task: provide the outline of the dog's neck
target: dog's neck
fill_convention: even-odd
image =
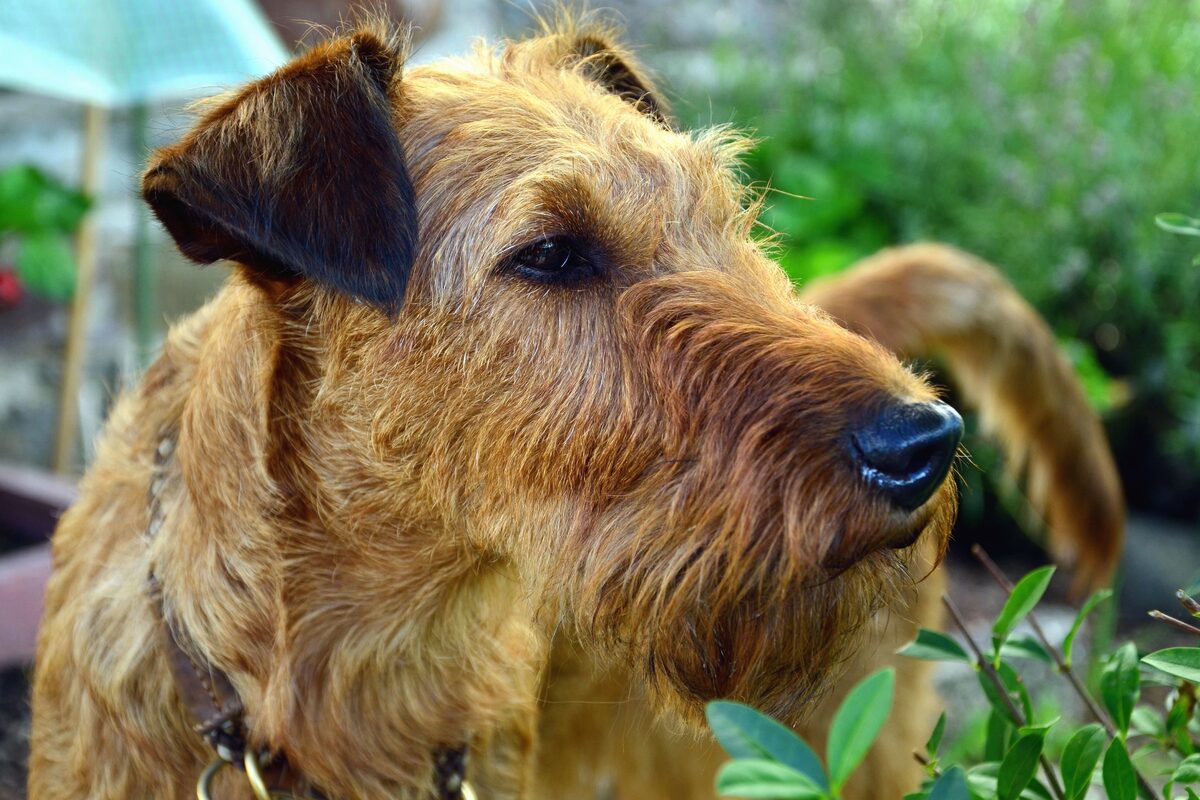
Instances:
[[[488,768],[510,773],[482,779],[507,784],[523,781],[532,729],[532,701],[544,644],[533,632],[512,579],[499,562],[463,558],[461,537],[449,536],[417,509],[405,520],[404,509],[383,507],[404,492],[386,491],[362,450],[332,448],[346,439],[330,429],[346,422],[312,413],[308,364],[284,349],[278,316],[252,288],[233,283],[214,303],[228,306],[217,318],[244,328],[244,335],[208,337],[203,314],[169,343],[164,355],[183,382],[175,458],[161,488],[162,530],[150,545],[168,616],[186,631],[200,656],[228,674],[244,703],[250,743],[284,753],[332,797],[405,796],[433,773],[432,758],[451,730],[478,747],[488,738],[527,743],[523,747],[500,741],[509,759],[488,757]]]

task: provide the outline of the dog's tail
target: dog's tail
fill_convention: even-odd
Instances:
[[[873,338],[902,357],[940,356],[965,400],[977,408],[984,431],[999,440],[1014,478],[1024,471],[1028,498],[1048,524],[1051,552],[1058,560],[1075,567],[1077,589],[1108,581],[1120,555],[1124,536],[1124,501],[1113,459],[1099,420],[1048,326],[992,265],[945,245],[917,244],[884,251],[861,262],[839,276],[812,283],[802,293],[802,300],[818,305],[850,329]]]

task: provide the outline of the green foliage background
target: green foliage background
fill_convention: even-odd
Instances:
[[[1160,211],[1200,212],[1200,3],[1190,0],[1001,0],[985,3],[950,0],[815,0],[796,9],[759,49],[731,39],[717,48],[716,90],[705,88],[705,103],[678,103],[687,124],[727,122],[752,130],[762,141],[749,160],[750,178],[811,200],[772,191],[765,223],[784,234],[781,262],[797,281],[836,270],[884,245],[928,238],[951,242],[995,262],[1051,323],[1089,370],[1099,365],[1129,388],[1129,399],[1113,415],[1111,430],[1133,503],[1190,518],[1200,517],[1200,270],[1192,266],[1194,240],[1165,233],[1153,221]],[[667,74],[670,83],[689,83],[687,74]]]

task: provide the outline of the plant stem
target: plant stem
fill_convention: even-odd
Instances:
[[[1053,660],[1058,671],[1065,676],[1072,687],[1093,716],[1105,729],[1110,738],[1118,738],[1118,732],[1112,720],[1086,689],[1071,667],[1066,662],[1058,648],[1051,644],[1032,611],[1026,617],[1036,636]],[[972,553],[990,574],[1000,587],[1009,593],[1014,586],[981,546],[977,544],[972,547]],[[1156,800],[1161,797],[1135,767],[1136,779],[1144,793]]]
[[[1106,713],[1095,701],[1056,647],[1052,645],[1032,611],[1026,617],[1038,639],[1054,661],[1058,671],[1064,675],[1093,715],[1106,729],[1111,737],[1115,737],[1117,733],[1114,725]],[[998,585],[1007,592],[1011,592],[1014,586],[980,545],[973,545],[972,553],[991,575]]]
[[[1147,613],[1152,618],[1165,622],[1175,627],[1194,635],[1200,636],[1200,628],[1197,627],[1157,610],[1153,610]]]
[[[983,655],[981,650],[972,637],[964,619],[953,600],[947,595],[943,594],[942,601],[974,654],[981,669],[997,690],[999,695],[1004,701],[1009,712],[1021,727],[1029,722],[1013,702],[1006,687],[993,666]],[[1065,796],[1052,765],[1043,753],[1039,758],[1051,792],[1059,800],[1065,800]]]
[[[1183,590],[1177,590],[1176,596],[1180,601],[1183,606],[1193,617],[1200,618],[1200,604],[1193,598]]]
[[[919,751],[913,751],[913,756],[916,761],[928,770],[931,766],[931,762],[927,756]],[[941,776],[942,770],[936,766],[932,766],[932,775],[935,779]]]

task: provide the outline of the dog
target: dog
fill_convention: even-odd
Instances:
[[[141,384],[116,403],[77,501],[59,524],[35,675],[30,798],[196,797],[455,798],[711,797],[721,755],[702,727],[704,701],[733,697],[784,719],[818,744],[844,686],[885,663],[897,663],[897,702],[890,722],[846,796],[896,799],[921,777],[910,751],[927,736],[936,704],[925,667],[892,655],[919,625],[939,624],[940,566],[957,505],[951,470],[962,421],[899,357],[941,352],[954,379],[1028,475],[1059,554],[1089,583],[1107,578],[1122,543],[1121,493],[1101,429],[1046,326],[987,264],[940,244],[901,247],[798,295],[753,232],[761,198],[737,177],[745,139],[725,131],[679,132],[655,83],[608,29],[565,20],[526,40],[479,47],[472,56],[403,71],[404,40],[369,23],[322,42],[274,74],[212,101],[191,133],[152,156],[142,193],[185,256],[235,265],[214,300],[175,326]]]

